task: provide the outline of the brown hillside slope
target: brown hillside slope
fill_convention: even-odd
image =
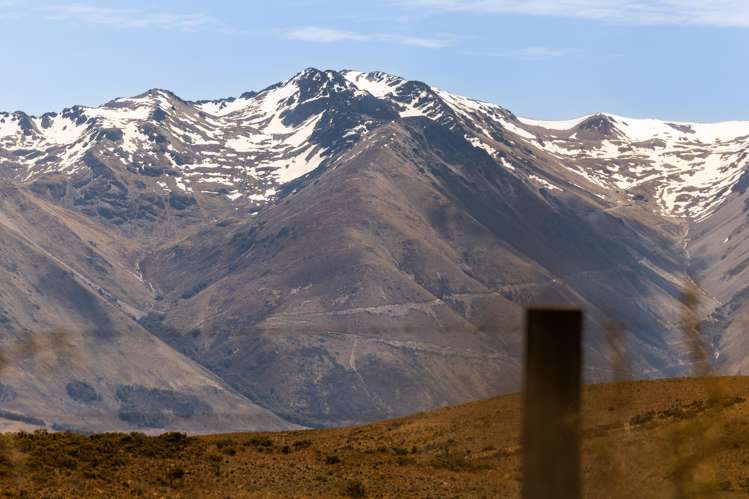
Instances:
[[[115,434],[87,437],[68,434],[27,434],[2,436],[4,458],[0,467],[0,487],[9,497],[338,497],[518,497],[520,483],[519,396],[512,395],[360,427],[266,434],[239,434],[205,437],[186,437],[174,433],[152,438],[134,434]],[[680,486],[688,497],[745,497],[749,490],[749,404],[744,399],[749,393],[749,378],[723,378],[711,384],[701,380],[654,381],[588,387],[585,392],[584,434],[584,472],[586,497],[675,497]]]

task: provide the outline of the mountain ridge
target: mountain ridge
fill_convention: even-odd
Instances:
[[[517,117],[507,110],[496,105],[462,97],[424,84],[381,72],[364,73],[350,70],[338,72],[308,68],[288,80],[270,86],[258,92],[245,92],[240,97],[214,100],[186,101],[167,90],[153,89],[134,97],[116,99],[95,108],[78,106],[36,117],[17,112],[13,114],[0,113],[0,122],[6,127],[0,130],[7,148],[14,117],[18,136],[42,135],[42,146],[69,146],[79,141],[84,133],[81,128],[87,123],[105,128],[134,120],[163,121],[175,104],[182,104],[220,120],[229,116],[258,110],[255,102],[260,99],[259,110],[267,113],[252,122],[266,125],[266,134],[242,136],[240,132],[236,139],[221,137],[228,146],[221,159],[226,162],[227,156],[256,151],[278,135],[287,135],[287,143],[298,146],[309,139],[318,122],[306,121],[300,130],[285,127],[291,109],[279,109],[298,92],[300,101],[292,103],[298,106],[306,105],[304,91],[315,93],[314,99],[330,98],[349,93],[354,97],[363,92],[375,98],[387,100],[401,117],[425,116],[454,128],[461,117],[469,121],[480,113],[484,122],[516,134],[563,161],[581,152],[571,146],[563,133],[584,126],[592,120],[602,120],[615,135],[613,144],[604,136],[588,138],[598,142],[590,159],[612,160],[620,148],[635,149],[630,156],[643,164],[624,175],[612,170],[601,176],[580,169],[576,173],[608,189],[614,187],[627,189],[649,181],[654,169],[643,168],[644,164],[656,162],[666,176],[677,177],[692,167],[691,177],[697,181],[696,185],[685,184],[672,189],[665,187],[659,195],[664,213],[698,218],[709,213],[718,201],[694,208],[678,198],[688,195],[690,187],[711,189],[710,194],[723,192],[738,182],[739,169],[717,185],[702,177],[719,173],[725,165],[723,158],[718,158],[702,171],[695,170],[688,157],[707,153],[703,147],[686,148],[687,143],[668,146],[662,142],[672,139],[702,146],[749,139],[749,122],[734,121],[705,124],[628,118],[606,113],[597,113],[568,121],[543,121]],[[348,146],[345,142],[334,147],[319,147],[314,156],[305,148],[292,158],[276,153],[278,160],[267,162],[269,168],[276,168],[278,184],[289,182],[319,167],[327,157]],[[484,127],[471,134],[473,143],[493,154],[493,127]],[[207,145],[216,141],[184,129],[187,146]],[[125,125],[123,147],[126,153],[135,147],[133,142],[144,137]],[[368,131],[365,124],[363,130],[353,127],[335,131],[341,139]],[[79,162],[83,157],[79,151],[61,157],[63,164]],[[182,157],[164,154],[162,159],[178,167]],[[250,193],[258,201],[266,201],[266,191],[272,198],[273,188],[261,193]],[[291,162],[291,171],[279,172],[279,162]],[[183,192],[189,192],[184,176],[176,187]],[[243,196],[241,189],[231,189],[227,195],[235,197]],[[647,149],[665,148],[662,154],[645,154]],[[268,113],[280,110],[281,118],[270,119]],[[127,111],[124,116],[115,118],[113,114],[118,109]],[[257,162],[262,155],[254,154],[251,159]],[[719,153],[725,155],[731,152],[727,147]],[[19,161],[32,170],[30,162]],[[209,124],[218,125],[214,119],[208,118]],[[43,162],[34,157],[33,165]],[[236,187],[237,181],[225,184]],[[307,112],[307,119],[315,116]],[[579,131],[570,136],[574,140]],[[539,128],[546,132],[536,134]]]
[[[105,345],[117,356],[127,345],[121,331],[134,335],[133,344],[158,340],[169,348],[160,362],[203,368],[221,382],[226,398],[235,390],[252,405],[279,417],[277,425],[327,426],[368,421],[509,392],[519,387],[523,307],[532,304],[579,304],[587,310],[586,378],[593,382],[611,377],[607,333],[614,321],[629,325],[627,349],[634,371],[644,378],[684,374],[687,363],[680,331],[682,290],[685,282],[696,281],[708,339],[720,366],[731,373],[743,368],[741,318],[749,289],[744,283],[749,242],[744,221],[749,135],[724,136],[743,131],[743,124],[705,125],[638,120],[601,113],[562,123],[520,119],[509,110],[381,72],[321,71],[311,68],[259,91],[233,98],[190,102],[159,88],[95,108],[75,107],[54,116],[15,118],[0,113],[0,229],[8,236],[0,247],[0,270],[9,290],[0,294],[0,329],[12,338],[56,330],[91,331],[92,349]],[[204,429],[187,418],[177,421],[164,417],[185,396],[199,409],[211,404],[193,382],[183,394],[165,370],[153,387],[113,359],[110,365],[92,364],[87,376],[59,371],[57,377],[91,385],[109,401],[109,422],[134,403],[157,414],[144,422]],[[49,408],[60,407],[60,387],[53,383],[48,393],[0,404],[30,416],[41,399]],[[263,428],[245,420],[224,422],[216,431]],[[117,388],[127,376],[140,381],[138,390]],[[17,386],[31,368],[22,364],[14,370]],[[131,360],[138,365],[154,361],[144,354]]]

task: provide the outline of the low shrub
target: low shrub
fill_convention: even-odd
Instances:
[[[362,482],[358,480],[354,480],[347,483],[342,493],[345,497],[361,498],[367,496],[366,490]]]

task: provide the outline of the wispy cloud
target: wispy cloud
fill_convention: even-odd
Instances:
[[[77,21],[92,24],[106,25],[120,28],[135,29],[152,28],[177,31],[193,31],[209,29],[224,31],[231,31],[231,29],[221,21],[211,16],[199,13],[178,13],[156,12],[148,10],[125,8],[106,8],[80,3],[50,4],[46,9],[48,18],[52,20]]]
[[[289,30],[284,32],[284,36],[289,39],[320,43],[333,43],[347,41],[368,41],[368,37],[354,32],[315,27],[304,27]]]
[[[450,36],[429,37],[413,36],[389,33],[361,33],[349,31],[315,27],[301,27],[287,30],[283,32],[283,36],[288,39],[319,43],[356,42],[369,42],[390,43],[425,48],[442,48],[453,44],[454,40]]]
[[[563,17],[605,21],[614,23],[644,25],[697,25],[723,27],[749,27],[749,1],[745,0],[398,0],[398,5],[407,5],[446,11],[458,11],[486,13]]]
[[[16,19],[21,16],[17,5],[14,1],[8,0],[0,0],[0,20],[11,19]]]

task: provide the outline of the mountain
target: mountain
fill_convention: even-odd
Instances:
[[[96,108],[77,107],[35,118],[22,113],[0,114],[0,265],[0,323],[9,351],[27,352],[28,337],[55,350],[63,337],[76,347],[75,362],[57,363],[20,360],[0,374],[9,396],[0,405],[8,413],[68,426],[67,413],[84,429],[116,424],[131,427],[222,431],[358,423],[512,391],[519,388],[523,309],[527,304],[576,303],[586,307],[586,375],[591,382],[610,378],[608,331],[623,322],[629,331],[625,347],[632,369],[641,377],[675,376],[686,372],[680,325],[684,283],[695,282],[716,362],[728,372],[740,372],[747,347],[740,332],[747,294],[744,224],[749,123],[686,124],[598,114],[567,122],[543,122],[518,117],[506,109],[384,73],[306,70],[286,81],[234,98],[190,103],[163,89],[115,100]],[[82,403],[69,394],[68,385],[95,391],[94,403]],[[220,423],[199,422],[199,414],[227,414]]]

